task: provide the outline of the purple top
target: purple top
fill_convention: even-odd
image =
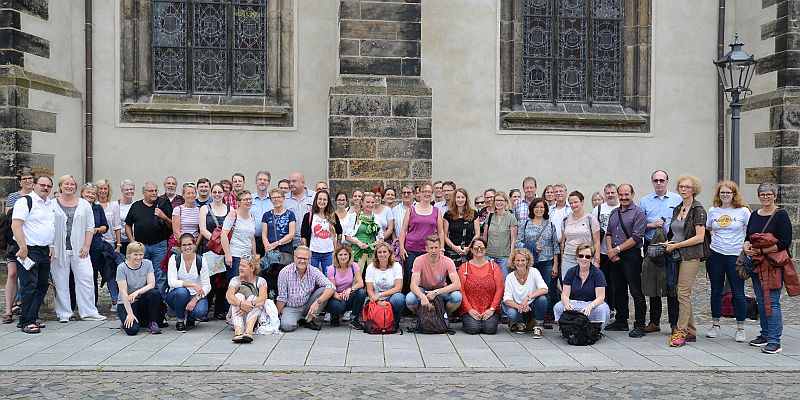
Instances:
[[[422,252],[426,252],[426,245],[425,241],[427,236],[437,234],[437,226],[439,209],[434,206],[430,215],[421,215],[416,212],[415,207],[411,207],[407,232],[405,238],[405,248],[407,251]]]
[[[352,287],[355,282],[355,273],[358,273],[359,269],[359,265],[356,263],[352,263],[350,268],[348,268],[344,274],[338,274],[334,265],[327,266],[326,276],[336,287],[336,292],[340,293],[347,289],[347,288]]]
[[[636,243],[636,248],[641,248],[643,245],[643,240],[646,228],[647,220],[644,210],[632,203],[625,211],[621,207],[611,212],[609,218],[606,236],[611,236],[612,247],[620,245],[630,237],[626,235],[625,231],[620,224],[620,217],[625,227],[630,235]]]

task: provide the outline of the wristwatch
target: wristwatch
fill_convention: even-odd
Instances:
[[[489,310],[493,311],[493,312],[497,310],[493,307],[490,307]]]
[[[316,301],[318,305],[322,305],[322,301],[319,299],[316,300]]]
[[[620,253],[621,251],[620,246],[616,246],[614,249],[616,253]]]

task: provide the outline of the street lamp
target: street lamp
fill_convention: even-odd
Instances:
[[[740,157],[740,119],[742,103],[751,91],[749,85],[755,71],[754,67],[758,61],[752,56],[741,50],[744,45],[739,39],[738,33],[736,33],[734,41],[730,44],[731,50],[714,63],[717,67],[724,93],[730,105],[732,111],[731,122],[731,180],[739,184]]]

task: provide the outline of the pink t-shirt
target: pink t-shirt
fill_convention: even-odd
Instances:
[[[355,280],[355,276],[354,274],[359,272],[359,265],[356,263],[352,263],[351,267],[346,270],[346,273],[343,274],[339,273],[333,265],[329,266],[326,271],[326,275],[331,282],[333,282],[336,287],[336,292],[340,293],[353,285]]]
[[[601,229],[597,218],[593,215],[589,216],[587,215],[575,220],[571,214],[565,220],[563,233],[566,237],[564,249],[564,254],[574,255],[578,246],[582,243],[594,243],[593,238],[593,234]]]
[[[430,262],[428,253],[414,259],[412,273],[420,273],[420,287],[429,290],[434,290],[446,286],[446,278],[449,274],[456,273],[456,268],[453,261],[449,257],[441,256],[438,257],[438,262],[434,264]]]

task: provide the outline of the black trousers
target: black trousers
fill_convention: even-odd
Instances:
[[[645,297],[642,291],[641,280],[642,260],[640,249],[632,248],[619,254],[620,258],[619,262],[613,264],[612,268],[616,294],[615,304],[616,308],[616,315],[615,322],[619,322],[627,324],[629,317],[629,311],[628,290],[634,301],[635,315],[634,326],[645,326],[646,308]]]
[[[649,322],[656,325],[660,325],[660,322],[663,311],[662,297],[649,297],[650,317]],[[668,320],[671,325],[676,325],[678,320],[679,310],[679,304],[676,296],[667,296],[667,300]],[[645,239],[644,244],[644,248],[645,254],[651,242]]]

